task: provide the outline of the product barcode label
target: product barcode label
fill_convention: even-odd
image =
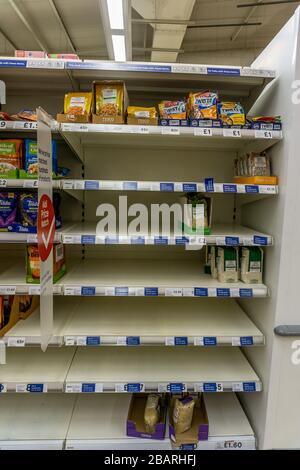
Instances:
[[[47,384],[41,383],[35,383],[27,384],[21,383],[23,384],[16,384],[15,387],[15,392],[18,393],[46,393],[47,391]]]
[[[211,128],[204,128],[196,127],[194,130],[194,135],[197,136],[211,137],[213,134],[213,132]]]
[[[69,296],[80,296],[81,294],[81,288],[79,287],[67,287],[67,285],[64,289],[64,295]]]
[[[116,383],[115,386],[115,392],[119,393],[123,392],[132,393],[139,393],[143,391],[144,389],[144,384],[140,383]]]
[[[188,344],[188,337],[182,337],[176,336],[174,337],[166,337],[165,341],[165,345],[168,346],[187,346]]]
[[[240,129],[223,129],[223,135],[224,137],[241,138],[242,134]]]
[[[26,342],[26,338],[24,337],[8,337],[8,341],[7,343],[8,347],[25,347]]]

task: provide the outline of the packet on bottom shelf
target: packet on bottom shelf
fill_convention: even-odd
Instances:
[[[149,395],[140,393],[138,394],[133,394],[131,400],[128,413],[126,429],[128,436],[148,439],[161,440],[165,439],[166,417],[167,409],[164,397],[160,397],[159,395]],[[150,402],[155,406],[149,406]]]
[[[189,412],[192,409],[192,419],[188,430],[186,425],[184,428],[187,429],[183,432],[176,432],[176,424],[174,421],[174,409],[178,398],[183,399],[180,397],[172,396],[169,407],[169,435],[173,449],[179,449],[183,446],[190,446],[197,447],[199,441],[203,441],[208,440],[209,428],[209,423],[203,396],[201,393],[200,395],[190,396],[194,402],[193,410],[191,405]],[[188,403],[192,403],[190,399]],[[185,399],[189,398],[189,396],[184,398]],[[182,425],[181,427],[178,429],[182,429]]]

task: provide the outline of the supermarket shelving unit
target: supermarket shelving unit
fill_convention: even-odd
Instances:
[[[57,446],[69,449],[168,449],[170,444],[168,439],[159,443],[130,439],[124,435],[129,396],[125,391],[173,390],[210,391],[205,397],[210,421],[210,438],[198,447],[227,448],[233,443],[234,448],[255,448],[253,428],[260,448],[299,447],[297,412],[286,405],[297,402],[299,372],[291,361],[292,339],[275,337],[272,329],[280,324],[297,324],[297,316],[294,312],[297,272],[293,256],[299,256],[289,237],[299,225],[294,202],[298,189],[297,141],[298,108],[291,104],[290,91],[299,69],[298,11],[250,68],[171,64],[117,63],[96,61],[70,62],[0,58],[1,77],[8,86],[8,113],[24,105],[24,91],[34,90],[31,106],[40,105],[54,115],[62,108],[63,94],[70,89],[66,70],[70,70],[82,89],[89,89],[92,79],[125,79],[132,104],[150,104],[160,100],[185,95],[190,89],[217,88],[222,98],[239,99],[251,115],[283,115],[284,133],[244,130],[213,130],[206,134],[199,128],[170,128],[141,126],[53,124],[53,131],[60,140],[60,158],[71,166],[71,178],[53,183],[61,191],[64,227],[55,236],[67,245],[68,273],[54,286],[55,302],[53,337],[45,354],[39,350],[39,311],[18,324],[3,338],[7,346],[7,364],[0,367],[1,398],[0,412],[0,448]],[[237,246],[250,245],[265,246],[265,284],[252,286],[242,283],[224,285],[203,274],[203,250],[186,250],[184,245],[192,241],[151,237],[145,232],[136,240],[122,234],[101,239],[95,235],[96,209],[100,202],[116,203],[120,194],[128,196],[128,205],[134,202],[153,203],[174,203],[185,191],[204,191],[214,198],[212,233],[201,240],[208,244]],[[0,294],[29,293],[39,295],[39,286],[25,284],[23,244],[34,240],[1,233]],[[274,174],[279,175],[279,191],[277,186],[238,185],[232,183],[233,159],[244,152],[265,150],[271,154]],[[22,124],[0,123],[0,136],[33,135],[35,130]],[[1,188],[36,188],[35,182],[1,180]],[[9,425],[17,406],[24,412],[13,433]],[[28,414],[36,409],[39,423],[33,423]],[[44,428],[48,414],[52,415],[50,431]],[[206,186],[206,177],[214,179],[214,187]],[[53,94],[47,97],[50,76]],[[52,410],[61,409],[60,421]],[[40,394],[22,393],[26,390],[44,392]],[[240,401],[247,412],[250,425],[241,407]],[[288,297],[289,315],[284,303]]]

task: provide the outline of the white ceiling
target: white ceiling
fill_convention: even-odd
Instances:
[[[244,22],[252,11],[248,21],[261,22],[261,26],[242,27],[193,29],[171,25],[132,24],[133,60],[169,60],[170,53],[153,53],[152,47],[170,47],[183,49],[183,54],[172,53],[172,59],[182,62],[233,63],[239,61],[241,66],[250,63],[269,42],[289,18],[300,3],[285,4],[259,7],[254,10],[250,7],[246,8],[237,8],[237,4],[253,2],[249,0],[131,0],[138,12],[132,8],[132,19],[147,17],[152,12],[154,18],[171,18],[196,20],[204,24],[218,24]],[[10,0],[0,0],[0,29],[5,35],[0,34],[0,55],[14,55],[14,47],[10,44],[9,39],[20,49],[31,50],[40,50],[39,42],[43,44],[48,52],[73,52],[62,28],[51,7],[50,0],[14,0],[16,4],[34,32],[30,32],[12,7]],[[79,56],[83,58],[108,58],[104,33],[102,25],[99,4],[102,0],[55,0],[53,1]],[[170,41],[169,37],[177,28],[179,36]],[[185,9],[181,6],[184,2],[188,5]],[[262,0],[256,0],[257,4]]]

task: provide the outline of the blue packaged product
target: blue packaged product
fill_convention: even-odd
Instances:
[[[29,139],[25,139],[25,171],[28,176],[38,176],[38,166],[37,145],[37,141]],[[52,140],[52,172],[56,175],[58,171],[57,152],[57,142],[54,140]]]
[[[17,215],[17,204],[18,198],[16,193],[12,192],[1,192],[0,195],[0,231],[6,231],[11,224],[15,222]]]

